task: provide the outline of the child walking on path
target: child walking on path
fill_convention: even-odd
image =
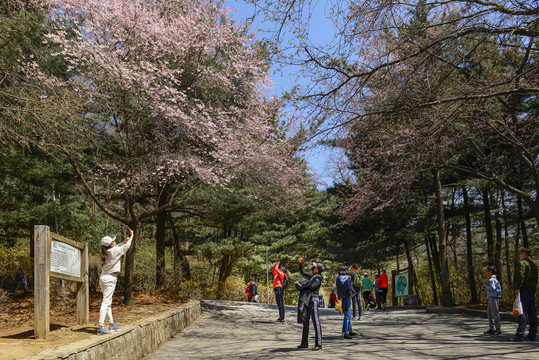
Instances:
[[[121,260],[123,255],[127,252],[131,245],[133,238],[133,231],[129,228],[129,234],[122,243],[116,245],[115,240],[116,236],[106,236],[101,239],[103,264],[100,279],[100,286],[102,291],[103,297],[99,315],[99,327],[97,331],[97,335],[109,334],[113,331],[123,330],[113,322],[111,307],[113,294],[117,283],[117,277],[121,269]],[[104,326],[105,318],[108,314],[109,320],[109,331]]]
[[[319,295],[319,308],[324,308],[325,306],[325,302],[323,298],[323,295]]]
[[[493,266],[488,266],[486,270],[486,275],[488,278],[487,282],[484,286],[486,290],[487,294],[488,302],[487,312],[489,321],[489,330],[485,331],[484,335],[490,335],[499,336],[501,333],[501,327],[499,311],[499,301],[501,297],[502,292],[500,284],[496,276],[496,268]]]

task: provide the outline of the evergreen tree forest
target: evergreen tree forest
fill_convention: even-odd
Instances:
[[[219,1],[107,1],[108,12],[101,11],[102,1],[34,1],[0,0],[0,291],[6,294],[13,284],[17,262],[24,266],[31,290],[33,285],[33,226],[48,225],[53,232],[90,245],[90,292],[99,292],[100,240],[105,235],[125,236],[128,227],[135,231],[135,245],[126,253],[118,286],[128,306],[138,291],[164,291],[190,298],[244,300],[247,280],[255,278],[265,303],[267,268],[279,261],[288,268],[292,282],[299,278],[298,259],[303,256],[326,265],[324,289],[328,294],[340,266],[356,263],[372,276],[380,271],[407,271],[421,303],[449,306],[484,302],[485,267],[494,264],[504,291],[503,301],[512,301],[513,278],[521,247],[531,248],[533,260],[539,259],[539,133],[538,110],[539,80],[539,5],[535,2],[457,0],[442,2],[424,0],[331,2],[336,42],[315,46],[307,38],[310,1],[258,1],[259,10],[276,24],[274,36],[260,42],[247,25],[232,20]],[[316,183],[302,152],[312,145],[338,150],[343,156],[334,166],[334,184],[324,188]],[[310,79],[309,85],[296,87],[281,98],[269,96],[271,67],[278,63],[297,65],[298,74]],[[295,303],[297,295],[292,286],[286,293],[286,303]],[[283,110],[289,106],[302,113],[303,122]]]

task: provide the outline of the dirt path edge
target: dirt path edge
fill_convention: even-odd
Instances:
[[[109,335],[95,335],[90,338],[55,349],[48,349],[38,354],[27,357],[22,360],[54,359],[85,360],[118,359],[137,360],[152,352],[196,320],[201,315],[201,308],[200,301],[194,300],[176,308],[152,317],[146,318],[123,330]]]

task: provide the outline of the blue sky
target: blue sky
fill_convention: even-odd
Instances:
[[[322,147],[317,147],[304,153],[306,159],[314,169],[316,173],[320,176],[320,180],[330,186],[334,183],[328,173],[331,151]],[[321,2],[315,9],[313,19],[315,26],[310,26],[309,31],[311,41],[318,43],[328,42],[331,41],[332,31],[331,32],[332,25],[330,21],[325,18],[325,10],[324,6],[325,2]],[[277,96],[290,89],[298,82],[306,81],[306,79],[297,79],[295,74],[296,69],[288,66],[277,71],[273,69],[272,78],[275,83],[275,87],[274,91]],[[247,4],[241,0],[226,0],[224,4],[235,12],[234,20],[244,23],[246,19],[253,16],[255,9],[252,4]],[[267,30],[273,30],[275,25],[270,23],[259,18],[255,18],[251,30],[257,33],[257,37],[262,38],[267,36]],[[325,188],[325,186],[319,186],[320,189]]]

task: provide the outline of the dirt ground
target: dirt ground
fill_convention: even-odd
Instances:
[[[7,311],[0,312],[0,360],[6,360],[19,359],[36,354],[50,348],[55,348],[88,338],[96,334],[99,311],[101,300],[101,294],[95,294],[90,297],[90,323],[83,325],[76,325],[76,295],[69,296],[64,300],[51,305],[50,316],[51,332],[47,340],[39,340],[35,338],[33,321],[34,307],[32,294],[25,295],[20,291],[15,294],[10,294],[12,301],[8,306]],[[139,292],[135,293],[133,306],[127,307],[122,303],[121,291],[117,293],[113,301],[113,314],[115,322],[119,325],[127,327],[141,320],[179,306],[186,301],[167,293],[155,292]],[[501,303],[500,311],[512,312],[512,303]],[[486,304],[469,305],[461,306],[462,307],[486,310]]]
[[[6,360],[19,359],[36,354],[49,348],[56,348],[74,342],[85,339],[96,334],[101,298],[100,293],[90,296],[90,323],[83,325],[76,325],[76,296],[71,296],[62,303],[51,307],[50,314],[50,320],[51,332],[47,340],[39,340],[35,338],[34,333],[33,314],[34,316],[33,294],[25,295],[21,292],[12,295],[12,302],[8,305],[8,309],[0,314],[0,360]],[[154,292],[141,292],[135,293],[133,306],[127,307],[122,303],[121,293],[114,297],[112,309],[115,323],[122,327],[132,325],[140,320],[166,311],[179,306],[186,301],[166,293]]]

